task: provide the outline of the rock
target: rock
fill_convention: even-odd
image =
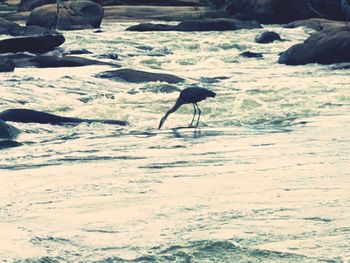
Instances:
[[[173,84],[178,83],[183,81],[185,80],[181,78],[173,75],[161,73],[154,73],[136,70],[128,69],[118,69],[120,70],[109,71],[103,72],[97,75],[98,76],[96,77],[113,79],[118,81],[123,80],[127,82],[137,83],[148,82],[158,82],[156,81],[172,83]]]
[[[236,19],[226,18],[212,18],[214,19],[191,20],[184,21],[175,26],[163,24],[159,24],[145,23],[130,27],[125,30],[129,31],[189,31],[220,31],[233,30],[246,29],[261,28],[260,24],[254,21],[244,21]]]
[[[44,35],[51,35],[60,34],[57,31],[49,29],[44,27],[38,26],[28,26],[24,27],[24,33],[22,33],[26,36]]]
[[[294,21],[287,24],[282,27],[288,28],[305,27],[313,29],[317,31],[328,30],[330,29],[343,27],[350,23],[342,21],[337,21],[320,18],[313,18],[311,19]]]
[[[292,21],[310,18],[318,16],[313,12],[311,11],[307,4],[306,0],[240,0],[229,1],[229,4],[223,7],[226,11],[230,13],[233,17],[240,19],[247,20],[255,20],[261,23],[271,24],[278,23],[287,23]]]
[[[118,65],[114,64],[85,58],[74,56],[63,56],[61,57],[57,56],[53,56],[41,55],[30,59],[30,62],[34,64],[32,65],[41,68],[63,67],[76,67],[94,65],[104,65],[115,66],[121,67]]]
[[[30,62],[30,58],[31,59],[36,56],[32,54],[18,53],[14,53],[16,54],[10,54],[2,55],[0,56],[0,60],[7,59],[9,59],[14,62],[16,68],[17,67],[28,67],[33,66],[33,63]]]
[[[247,51],[245,52],[244,52],[240,54],[239,55],[243,57],[250,58],[263,58],[263,54],[262,53],[258,53]]]
[[[7,21],[7,20],[0,17],[0,35],[20,35],[23,30],[21,26],[16,23],[11,21]]]
[[[84,122],[89,123],[99,122],[100,123],[115,125],[127,126],[129,122],[119,120],[101,119],[84,119],[72,117],[67,117],[34,110],[28,109],[11,109],[0,112],[0,120],[7,121],[25,123],[38,123],[42,124],[63,125],[68,125],[66,124],[74,125],[79,124]]]
[[[79,49],[75,50],[69,50],[64,53],[64,54],[69,55],[73,55],[88,54],[92,54],[92,52],[86,49]]]
[[[61,3],[60,8],[58,19],[58,23],[57,28],[63,30],[85,29],[88,28],[99,28],[102,21],[103,16],[104,12],[102,7],[98,4],[91,1],[83,0],[76,1],[69,1]],[[57,8],[56,4],[49,4],[51,5],[46,5],[35,8],[30,14],[27,20],[27,26],[31,25],[35,25],[44,27],[48,28],[52,28],[56,26],[57,19],[56,14]]]
[[[29,67],[48,68],[61,67],[76,67],[94,65],[104,65],[116,67],[121,67],[116,64],[90,59],[74,56],[65,55],[61,56],[55,55],[54,54],[50,55],[51,52],[41,55],[37,56],[24,53],[8,54],[0,56],[0,61],[4,60],[8,60],[13,61],[14,65],[18,68]]]
[[[139,32],[154,31],[175,31],[175,26],[163,24],[144,23],[140,23],[142,24],[135,25],[130,27],[125,30],[128,31],[135,31]]]
[[[2,40],[0,42],[0,53],[10,53],[23,52],[40,53],[44,53],[52,50],[56,47],[62,44],[65,40],[62,34],[56,34],[55,35],[33,36],[19,37]]]
[[[257,43],[264,44],[271,43],[275,41],[280,41],[282,40],[280,36],[280,35],[275,32],[271,31],[267,31],[260,34],[255,37],[255,42]]]
[[[0,72],[13,72],[15,68],[15,64],[11,59],[5,58],[0,58]]]
[[[236,19],[226,18],[217,18],[213,19],[191,20],[180,22],[175,28],[179,31],[220,31],[233,30],[248,29],[261,28],[261,25],[255,21],[244,21]]]
[[[205,3],[201,1],[189,0],[172,0],[168,1],[156,0],[150,0],[145,2],[145,0],[102,0],[102,4],[105,5],[139,5],[144,6],[142,5],[155,6],[203,6]]]
[[[13,126],[6,123],[2,120],[0,118],[0,140],[13,140],[17,138],[20,132],[18,129]]]
[[[307,0],[307,3],[309,7],[317,16],[325,19],[338,20],[344,20],[345,18],[342,8],[341,0]]]
[[[342,28],[337,28],[319,32],[314,34],[307,39],[304,43],[298,44],[293,46],[286,51],[281,54],[279,58],[278,63],[290,65],[302,65],[310,63],[328,64],[337,63],[350,62],[350,27],[344,27]]]
[[[11,140],[0,140],[0,150],[10,148],[18,147],[24,144]]]
[[[18,6],[18,11],[21,12],[26,11],[30,11],[37,7],[50,4],[55,4],[56,2],[56,0],[21,0]]]
[[[102,54],[98,57],[103,58],[105,58],[114,60],[118,60],[118,54],[114,53],[105,53],[107,54]]]

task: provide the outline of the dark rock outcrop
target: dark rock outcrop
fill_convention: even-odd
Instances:
[[[229,4],[224,7],[232,16],[239,19],[248,20],[255,20],[261,23],[271,24],[278,23],[287,23],[292,21],[310,18],[318,16],[308,7],[306,0],[240,0],[236,0],[234,1],[230,1]]]
[[[56,4],[45,5],[35,8],[30,14],[27,20],[27,26],[32,25],[40,26],[48,28],[52,28],[56,26],[56,23],[58,23],[56,28],[64,30],[69,30],[91,28],[99,28],[102,21],[103,16],[104,12],[102,6],[94,2],[85,0],[80,0],[76,1],[69,1],[61,3],[58,18],[57,20],[56,9],[57,9]]]
[[[13,140],[17,138],[20,132],[18,129],[13,126],[6,123],[2,120],[0,118],[0,140]]]
[[[30,11],[37,7],[50,4],[55,4],[56,2],[56,0],[21,0],[18,6],[18,10],[19,12]]]
[[[15,67],[15,63],[10,59],[6,58],[0,58],[0,72],[10,72],[14,71]]]
[[[244,21],[236,19],[226,18],[212,18],[214,19],[191,20],[184,21],[175,26],[163,24],[159,24],[145,23],[130,27],[125,30],[129,31],[189,31],[222,31],[231,30],[248,29],[261,28],[260,24],[254,21]]]
[[[281,54],[279,58],[278,62],[282,64],[293,65],[302,65],[310,63],[328,64],[337,63],[350,62],[350,27],[343,27],[320,32],[314,34],[310,37],[303,43],[295,45],[290,48],[286,51]]]
[[[163,24],[144,23],[143,23],[136,25],[130,27],[125,30],[128,31],[135,31],[139,32],[156,31],[174,31],[176,27],[176,26],[169,25]]]
[[[349,22],[341,21],[337,21],[320,18],[313,18],[311,19],[294,21],[287,24],[282,27],[289,28],[305,27],[313,29],[317,31],[327,30],[335,28],[338,28],[346,26]]]
[[[29,67],[48,68],[63,67],[77,67],[93,65],[106,65],[114,67],[121,67],[117,64],[111,63],[75,56],[63,55],[64,56],[48,55],[41,55],[37,56],[24,53],[18,53],[14,54],[8,54],[0,56],[0,62],[7,59],[8,60],[13,61],[14,65],[18,68]]]
[[[10,53],[23,52],[40,53],[44,53],[52,50],[56,47],[64,43],[65,39],[62,34],[56,34],[54,35],[30,36],[13,38],[2,40],[0,42],[0,53]]]
[[[5,121],[17,122],[24,123],[38,123],[42,124],[63,125],[69,124],[71,125],[83,123],[83,122],[90,123],[98,122],[108,124],[125,126],[128,125],[128,122],[119,120],[99,119],[85,119],[70,117],[65,117],[43,112],[34,110],[26,109],[11,109],[0,112],[0,120]]]
[[[9,21],[0,17],[0,34],[9,35],[20,35],[23,30],[21,26],[15,22]]]
[[[345,20],[345,15],[343,11],[343,9],[342,0],[307,0],[308,5],[311,10],[319,17],[327,19],[336,20]]]
[[[63,56],[61,57],[57,56],[41,55],[43,56],[38,56],[31,59],[30,60],[31,63],[33,63],[33,66],[41,68],[63,67],[76,67],[94,65],[105,65],[121,67],[118,65],[101,61],[90,59],[74,56]]]
[[[155,6],[201,6],[205,5],[205,2],[201,1],[189,0],[169,0],[165,1],[149,0],[148,1],[142,0],[102,0],[102,4],[105,5],[139,5],[144,6],[142,5]]]
[[[282,40],[280,36],[280,35],[275,32],[271,31],[267,31],[260,34],[255,37],[255,42],[257,43],[264,44],[271,43],[275,41],[280,41]]]
[[[171,84],[178,83],[183,81],[185,80],[181,78],[173,75],[161,73],[155,73],[136,70],[128,69],[117,69],[119,70],[109,71],[103,72],[97,75],[97,77],[104,78],[113,79],[118,81],[123,80],[127,82],[137,83],[148,82],[158,82],[156,81],[164,82],[173,83]]]
[[[261,53],[259,53],[247,51],[240,54],[240,56],[247,58],[263,58],[263,54]]]

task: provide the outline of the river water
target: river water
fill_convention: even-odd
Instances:
[[[284,66],[276,63],[279,53],[307,38],[309,32],[303,28],[285,29],[278,27],[227,32],[151,32],[145,33],[123,32],[131,23],[105,22],[102,34],[89,30],[65,32],[65,50],[86,49],[94,53],[85,57],[96,58],[108,53],[118,54],[118,63],[127,68],[166,72],[185,78],[184,84],[153,83],[133,84],[94,77],[97,73],[112,69],[108,66],[50,69],[18,69],[13,73],[1,73],[0,111],[10,108],[30,108],[67,116],[129,120],[132,126],[124,127],[100,124],[82,124],[75,127],[12,123],[23,132],[17,140],[24,146],[0,150],[0,259],[4,262],[251,262],[347,262],[350,258],[350,79],[348,70],[335,69],[335,65]],[[202,110],[200,129],[184,128],[192,118],[192,105],[185,105],[169,117],[161,131],[157,130],[159,120],[174,103],[180,90],[191,85],[204,87],[216,92],[218,97],[198,103]],[[254,43],[254,35],[270,28],[281,34],[286,41],[263,45]],[[240,58],[238,54],[246,50],[264,53],[264,59]]]

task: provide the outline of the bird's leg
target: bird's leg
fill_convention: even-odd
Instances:
[[[193,104],[194,112],[192,120],[189,126],[190,127],[194,126],[193,125],[194,120],[195,118],[196,112],[196,108],[194,102]]]
[[[195,103],[196,106],[198,110],[198,117],[197,122],[195,126],[196,127],[198,127],[201,114],[201,111],[197,103]]]

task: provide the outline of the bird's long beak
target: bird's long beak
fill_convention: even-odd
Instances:
[[[158,130],[161,129],[161,128],[163,125],[168,116],[169,116],[170,112],[168,111],[162,118],[159,124],[158,129]]]
[[[164,116],[161,120],[158,127],[158,131],[162,127],[165,121],[170,114],[174,112],[183,104],[184,104],[184,100],[183,102],[182,98],[178,98],[173,108],[170,109]]]

